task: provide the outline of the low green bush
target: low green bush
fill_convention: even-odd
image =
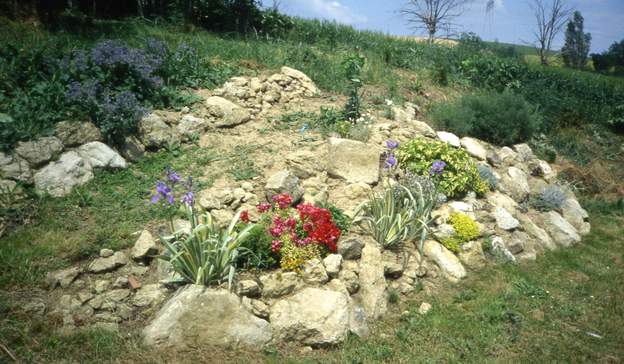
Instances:
[[[437,185],[439,191],[450,197],[461,195],[473,190],[478,194],[484,194],[490,187],[482,180],[473,159],[462,149],[455,148],[444,142],[417,138],[401,145],[397,154],[399,166],[402,170],[421,176],[431,176]]]
[[[438,128],[450,131],[462,136],[471,136],[485,140],[498,145],[511,145],[528,141],[541,124],[541,119],[535,108],[530,105],[519,95],[509,92],[498,93],[490,92],[465,96],[454,101],[441,103],[434,106],[431,116]]]

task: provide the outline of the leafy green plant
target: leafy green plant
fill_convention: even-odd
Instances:
[[[361,99],[359,94],[359,90],[362,86],[362,82],[360,78],[360,75],[365,63],[365,58],[357,53],[344,58],[343,65],[346,77],[348,81],[348,92],[349,98],[346,104],[343,112],[346,119],[354,122],[361,117]]]
[[[464,194],[469,191],[474,191],[479,194],[483,194],[488,190],[488,186],[480,177],[476,166],[472,158],[462,149],[454,148],[445,142],[439,141],[433,141],[422,138],[418,138],[402,144],[399,148],[398,153],[399,166],[404,170],[420,176],[426,176],[433,175],[439,190],[449,197],[453,197]],[[444,162],[443,170],[440,171],[432,169],[435,163]]]
[[[453,236],[441,240],[441,242],[446,248],[455,253],[459,253],[461,244],[476,239],[480,233],[479,228],[476,222],[466,214],[456,212],[451,214],[449,221],[455,232]]]
[[[465,96],[457,100],[438,104],[433,108],[431,116],[438,128],[450,131],[462,136],[473,136],[500,145],[511,145],[529,140],[533,134],[539,127],[541,123],[541,118],[534,108],[529,105],[521,96],[507,92],[501,93],[484,93]]]
[[[278,265],[278,258],[271,248],[272,237],[268,232],[266,227],[259,224],[257,224],[252,226],[247,235],[241,241],[241,247],[245,249],[248,253],[239,256],[237,260],[237,266],[242,267],[253,267],[263,269],[273,268]]]
[[[227,228],[223,229],[217,226],[211,214],[207,212],[198,216],[191,210],[189,216],[191,223],[191,230],[188,236],[176,233],[172,242],[162,239],[168,253],[159,257],[170,263],[174,271],[180,275],[183,281],[193,284],[207,285],[220,284],[227,281],[231,287],[236,270],[236,262],[241,252],[241,244],[249,233],[254,225],[248,225],[239,232],[235,230],[241,213],[236,214]]]
[[[390,249],[411,241],[419,237],[421,250],[428,231],[431,211],[435,203],[424,196],[421,186],[419,193],[414,193],[404,186],[396,186],[392,188],[386,188],[383,193],[373,193],[368,201],[358,207],[354,222],[362,223],[377,242],[385,249]],[[400,194],[395,193],[396,189],[402,189]]]

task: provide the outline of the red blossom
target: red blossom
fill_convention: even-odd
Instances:
[[[282,194],[272,196],[272,200],[276,203],[277,203],[280,209],[285,209],[289,207],[293,201],[293,198],[287,193],[280,193]]]
[[[267,211],[271,208],[271,204],[267,203],[261,203],[257,206],[257,210],[261,213],[263,213]]]
[[[246,223],[249,223],[250,221],[249,215],[248,211],[244,210],[246,211],[242,211],[240,215],[240,220]]]

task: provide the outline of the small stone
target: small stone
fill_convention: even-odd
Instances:
[[[134,136],[129,136],[124,138],[124,140],[119,149],[122,156],[128,160],[134,162],[138,162],[142,158],[145,153],[145,146],[141,143],[139,139]]]
[[[101,273],[111,271],[119,267],[127,264],[128,260],[124,252],[118,251],[109,257],[103,258],[97,258],[90,264],[88,268],[89,272],[96,273]]]
[[[131,300],[133,305],[139,307],[149,307],[157,305],[164,301],[168,292],[166,288],[159,284],[147,284],[137,291],[135,295]]]
[[[532,150],[529,146],[529,145],[524,143],[522,144],[518,144],[513,146],[513,149],[517,152],[519,157],[522,161],[527,162],[532,160],[536,158]]]
[[[70,147],[85,144],[94,141],[102,141],[102,136],[100,131],[92,122],[84,122],[62,121],[56,124],[56,135],[62,142],[65,146]]]
[[[491,251],[494,255],[506,261],[511,262],[515,262],[516,260],[515,256],[508,250],[504,241],[502,237],[496,236],[492,238]]]
[[[261,276],[260,279],[262,286],[262,296],[268,298],[277,298],[292,293],[300,283],[300,281],[297,273],[293,272],[287,272],[283,273],[279,272]]]
[[[31,166],[35,167],[40,166],[51,160],[56,155],[60,153],[63,149],[62,141],[55,137],[43,137],[35,140],[24,142],[19,142],[15,149],[15,153],[26,160]]]
[[[487,151],[480,142],[476,139],[468,137],[465,137],[460,140],[461,145],[465,148],[467,153],[472,156],[480,160],[486,160],[487,156]]]
[[[442,141],[454,147],[459,148],[461,144],[460,145],[460,140],[455,134],[447,132],[442,131],[438,131],[437,134],[438,138]]]
[[[342,281],[346,288],[349,294],[355,294],[359,289],[359,282],[358,275],[354,271],[350,270],[341,270],[338,277]]]
[[[134,260],[142,260],[150,258],[154,255],[158,254],[158,246],[155,240],[150,232],[146,230],[143,230],[134,245],[131,255]]]
[[[341,269],[342,261],[343,256],[339,254],[330,254],[323,259],[323,263],[326,271],[329,276],[333,278],[337,277]]]
[[[260,296],[261,290],[259,285],[256,281],[252,280],[242,280],[238,282],[238,293],[240,296],[255,297]]]
[[[83,304],[87,303],[89,301],[94,298],[94,295],[90,292],[79,292],[78,295],[79,301]]]
[[[465,278],[467,274],[465,269],[457,257],[451,252],[443,246],[435,241],[427,240],[424,245],[424,249],[425,255],[433,259],[451,281],[456,281],[460,279]]]
[[[381,149],[359,141],[335,138],[329,138],[328,143],[328,159],[327,171],[329,175],[343,179],[350,183],[364,183],[372,185],[377,184],[380,174],[380,163]]]
[[[318,259],[312,259],[307,261],[303,265],[302,274],[305,282],[311,284],[322,284],[328,282],[329,278],[325,269],[322,262]]]
[[[81,271],[78,267],[73,267],[69,268],[47,273],[46,280],[51,289],[53,289],[58,286],[62,288],[68,288],[75,279],[77,278]]]
[[[46,305],[44,301],[38,299],[34,299],[27,302],[22,306],[24,312],[31,314],[39,315],[43,315],[44,314],[46,309]]]
[[[102,293],[107,290],[110,286],[110,281],[106,280],[97,280],[95,283],[95,289],[96,293]]]
[[[422,315],[425,315],[431,310],[432,306],[430,303],[424,302],[419,306],[418,313]]]
[[[343,259],[352,260],[358,259],[361,257],[363,246],[364,248],[364,243],[362,239],[358,237],[352,237],[344,239],[338,241],[337,248],[338,254],[342,255]]]
[[[501,207],[495,207],[495,208],[492,214],[496,220],[497,225],[500,229],[507,230],[512,230],[518,228],[520,225],[519,221],[512,216],[505,208]]]
[[[544,228],[550,235],[557,244],[564,247],[568,247],[581,241],[581,238],[576,229],[558,213],[554,211],[550,211],[542,215],[546,218],[542,222]]]
[[[403,272],[404,268],[402,264],[392,261],[385,261],[384,264],[384,275],[389,278],[397,278],[401,276]]]
[[[245,181],[241,183],[241,188],[247,192],[252,192],[254,191],[254,187],[252,183],[247,181]]]
[[[299,178],[291,172],[287,170],[283,170],[268,178],[265,188],[267,201],[272,201],[273,196],[283,193],[289,194],[293,200],[293,204],[299,201],[304,195],[304,191],[299,182]]]
[[[104,248],[100,250],[99,255],[100,257],[105,258],[112,256],[114,253],[114,251],[112,249]]]
[[[98,321],[103,322],[107,322],[118,323],[122,321],[122,319],[118,316],[112,314],[108,312],[103,312],[95,315],[95,319]]]
[[[256,316],[264,319],[268,319],[270,315],[270,310],[269,306],[265,303],[261,301],[256,299],[252,299],[248,297],[243,297],[242,302],[244,306]]]
[[[518,160],[518,156],[516,152],[514,152],[511,148],[507,147],[502,147],[497,153],[502,163],[502,164],[509,165],[513,164]]]
[[[139,281],[137,277],[133,276],[129,276],[128,279],[128,283],[131,289],[136,290],[140,289],[142,286],[141,282]]]
[[[114,150],[102,142],[96,141],[79,146],[76,151],[94,168],[124,169],[128,167],[126,160]]]
[[[112,287],[115,288],[125,288],[128,286],[129,282],[128,278],[124,277],[117,277],[113,283]]]

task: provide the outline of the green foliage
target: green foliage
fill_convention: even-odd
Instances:
[[[540,115],[519,95],[508,92],[503,93],[486,93],[464,96],[455,101],[437,104],[433,109],[431,116],[439,129],[451,131],[460,136],[471,136],[486,140],[492,143],[500,145],[511,145],[528,141],[541,124]]]
[[[441,141],[432,141],[422,138],[418,138],[402,144],[399,148],[398,156],[399,166],[405,170],[421,176],[428,176],[434,161],[442,161],[447,164],[437,182],[439,190],[449,197],[453,197],[461,195],[472,190],[479,194],[485,193],[488,188],[484,181],[480,177],[477,168],[472,158],[462,149],[454,148],[448,144]]]
[[[359,93],[359,90],[362,86],[362,82],[360,78],[362,69],[363,69],[365,62],[365,58],[359,54],[352,54],[344,59],[343,64],[345,75],[348,82],[348,93],[349,99],[348,99],[343,112],[345,118],[353,123],[361,117],[361,101]]]
[[[175,234],[174,241],[170,242],[165,239],[161,239],[166,248],[166,254],[161,256],[160,258],[171,263],[175,272],[179,274],[185,282],[193,284],[209,285],[227,282],[231,286],[235,273],[236,262],[241,251],[241,244],[248,234],[253,225],[248,225],[238,233],[235,228],[239,218],[239,213],[234,217],[226,229],[218,228],[209,212],[199,216],[191,211],[190,216],[192,226],[190,235]]]
[[[568,67],[576,68],[580,69],[586,66],[591,40],[591,34],[587,33],[584,33],[584,19],[579,11],[575,11],[572,19],[568,23],[565,35],[565,43],[561,51],[561,53],[564,63]]]
[[[480,235],[479,228],[476,222],[466,214],[458,213],[452,213],[448,221],[455,231],[454,235],[448,238],[442,239],[441,243],[452,252],[458,254],[460,251],[461,244],[475,239]]]
[[[356,215],[355,221],[362,224],[379,244],[386,249],[390,249],[419,238],[421,248],[427,233],[432,209],[435,205],[435,201],[428,198],[423,192],[422,186],[418,188],[412,186],[416,193],[401,185],[385,189],[384,193],[373,193],[367,202],[359,206]],[[401,193],[396,193],[396,189],[401,189]]]
[[[302,266],[305,262],[313,259],[317,259],[321,257],[321,247],[317,244],[310,244],[303,246],[298,246],[290,240],[282,241],[283,245],[280,250],[280,268],[285,271],[300,271]]]
[[[266,226],[261,224],[257,224],[252,226],[247,235],[241,239],[240,247],[244,249],[249,253],[238,256],[236,265],[240,267],[244,267],[248,268],[253,267],[261,269],[269,269],[278,266],[278,257],[271,250],[271,245],[272,237],[268,232]]]

